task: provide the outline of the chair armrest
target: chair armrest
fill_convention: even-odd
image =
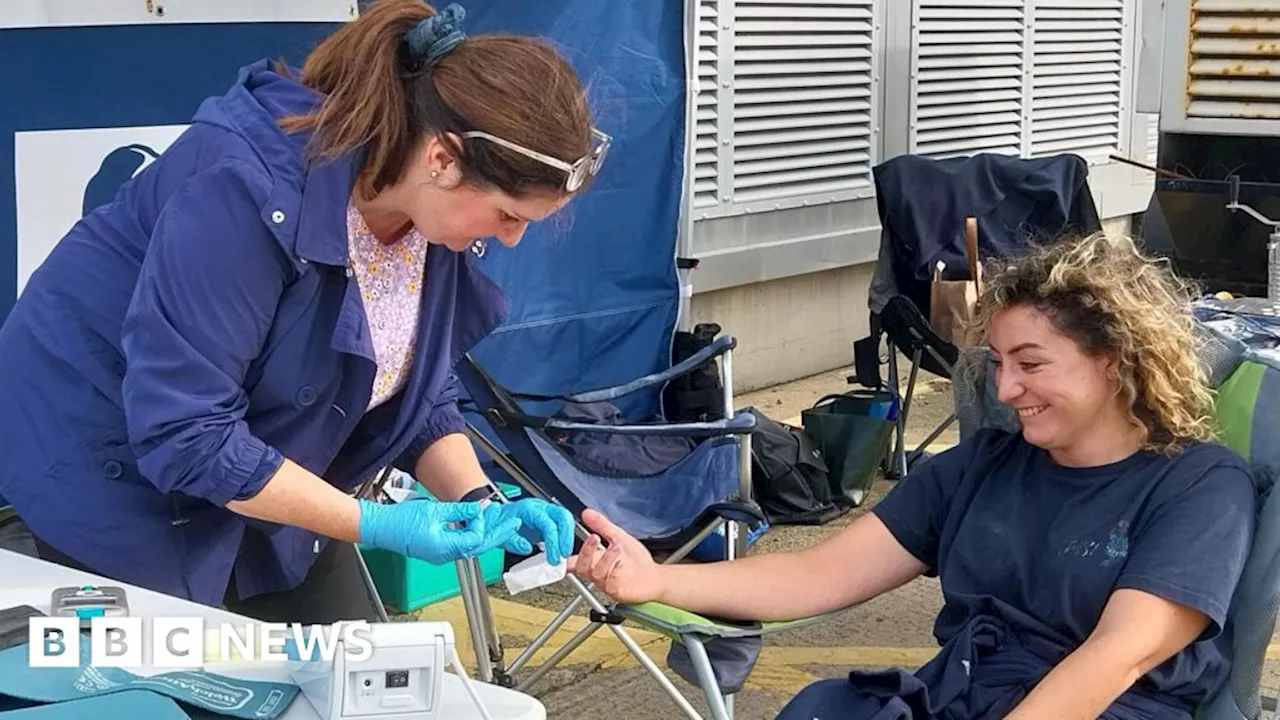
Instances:
[[[750,434],[756,427],[756,417],[749,412],[744,411],[736,414],[731,418],[707,422],[664,423],[613,425],[571,422],[552,418],[537,424],[547,429],[621,435],[676,436],[688,437],[730,434]]]
[[[721,336],[700,351],[664,371],[641,377],[621,385],[564,396],[567,401],[583,403],[610,401],[648,387],[666,382],[691,372],[709,360],[736,348],[736,338],[732,336]]]
[[[677,640],[686,635],[701,636],[705,638],[722,637],[760,637],[778,632],[817,624],[835,616],[841,611],[786,621],[761,623],[732,621],[704,616],[673,606],[655,602],[647,602],[634,605],[619,605],[614,608],[615,612],[652,630]]]

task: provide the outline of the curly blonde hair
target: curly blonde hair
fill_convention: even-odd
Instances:
[[[1144,430],[1144,450],[1174,452],[1190,440],[1212,441],[1215,435],[1212,413],[1214,399],[1205,374],[1197,358],[1198,342],[1190,306],[1197,292],[1193,284],[1177,277],[1163,261],[1142,254],[1130,239],[1100,233],[1033,248],[1031,252],[1015,259],[991,261],[984,269],[985,284],[973,321],[983,344],[994,313],[1011,306],[1031,306],[1047,315],[1057,330],[1075,341],[1088,355],[1111,354],[1118,360],[1119,393],[1133,423]]]

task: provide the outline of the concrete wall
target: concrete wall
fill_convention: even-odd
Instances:
[[[852,365],[852,343],[869,333],[867,297],[875,263],[868,263],[695,294],[691,305],[690,316],[693,323],[714,322],[740,341],[734,355],[734,393],[743,393]],[[1132,231],[1132,215],[1103,220],[1104,231],[1110,234],[1126,234]]]
[[[863,264],[695,294],[691,306],[690,316],[693,323],[715,322],[740,341],[734,355],[734,392],[743,393],[852,364],[852,343],[868,334],[868,314],[867,297],[874,264]]]

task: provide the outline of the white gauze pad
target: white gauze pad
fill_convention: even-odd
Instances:
[[[522,592],[554,583],[565,577],[568,563],[562,560],[560,564],[553,566],[548,563],[545,552],[540,552],[520,562],[503,574],[503,579],[510,594],[515,595]]]

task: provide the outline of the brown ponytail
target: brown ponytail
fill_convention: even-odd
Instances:
[[[418,23],[437,14],[434,8],[418,0],[380,0],[319,44],[303,65],[301,81],[325,97],[319,108],[310,115],[284,119],[281,126],[289,132],[312,131],[312,149],[319,157],[333,157],[361,148],[367,150],[362,177],[363,190],[371,196],[400,180],[415,149],[428,137],[480,130],[572,164],[591,148],[591,124],[583,90],[574,69],[548,44],[533,37],[482,35],[467,38],[435,64],[423,67],[411,58],[404,39]],[[469,139],[460,143],[447,143],[463,171],[464,180],[476,185],[495,187],[516,198],[537,192],[560,194],[566,177],[562,171],[482,139]]]

